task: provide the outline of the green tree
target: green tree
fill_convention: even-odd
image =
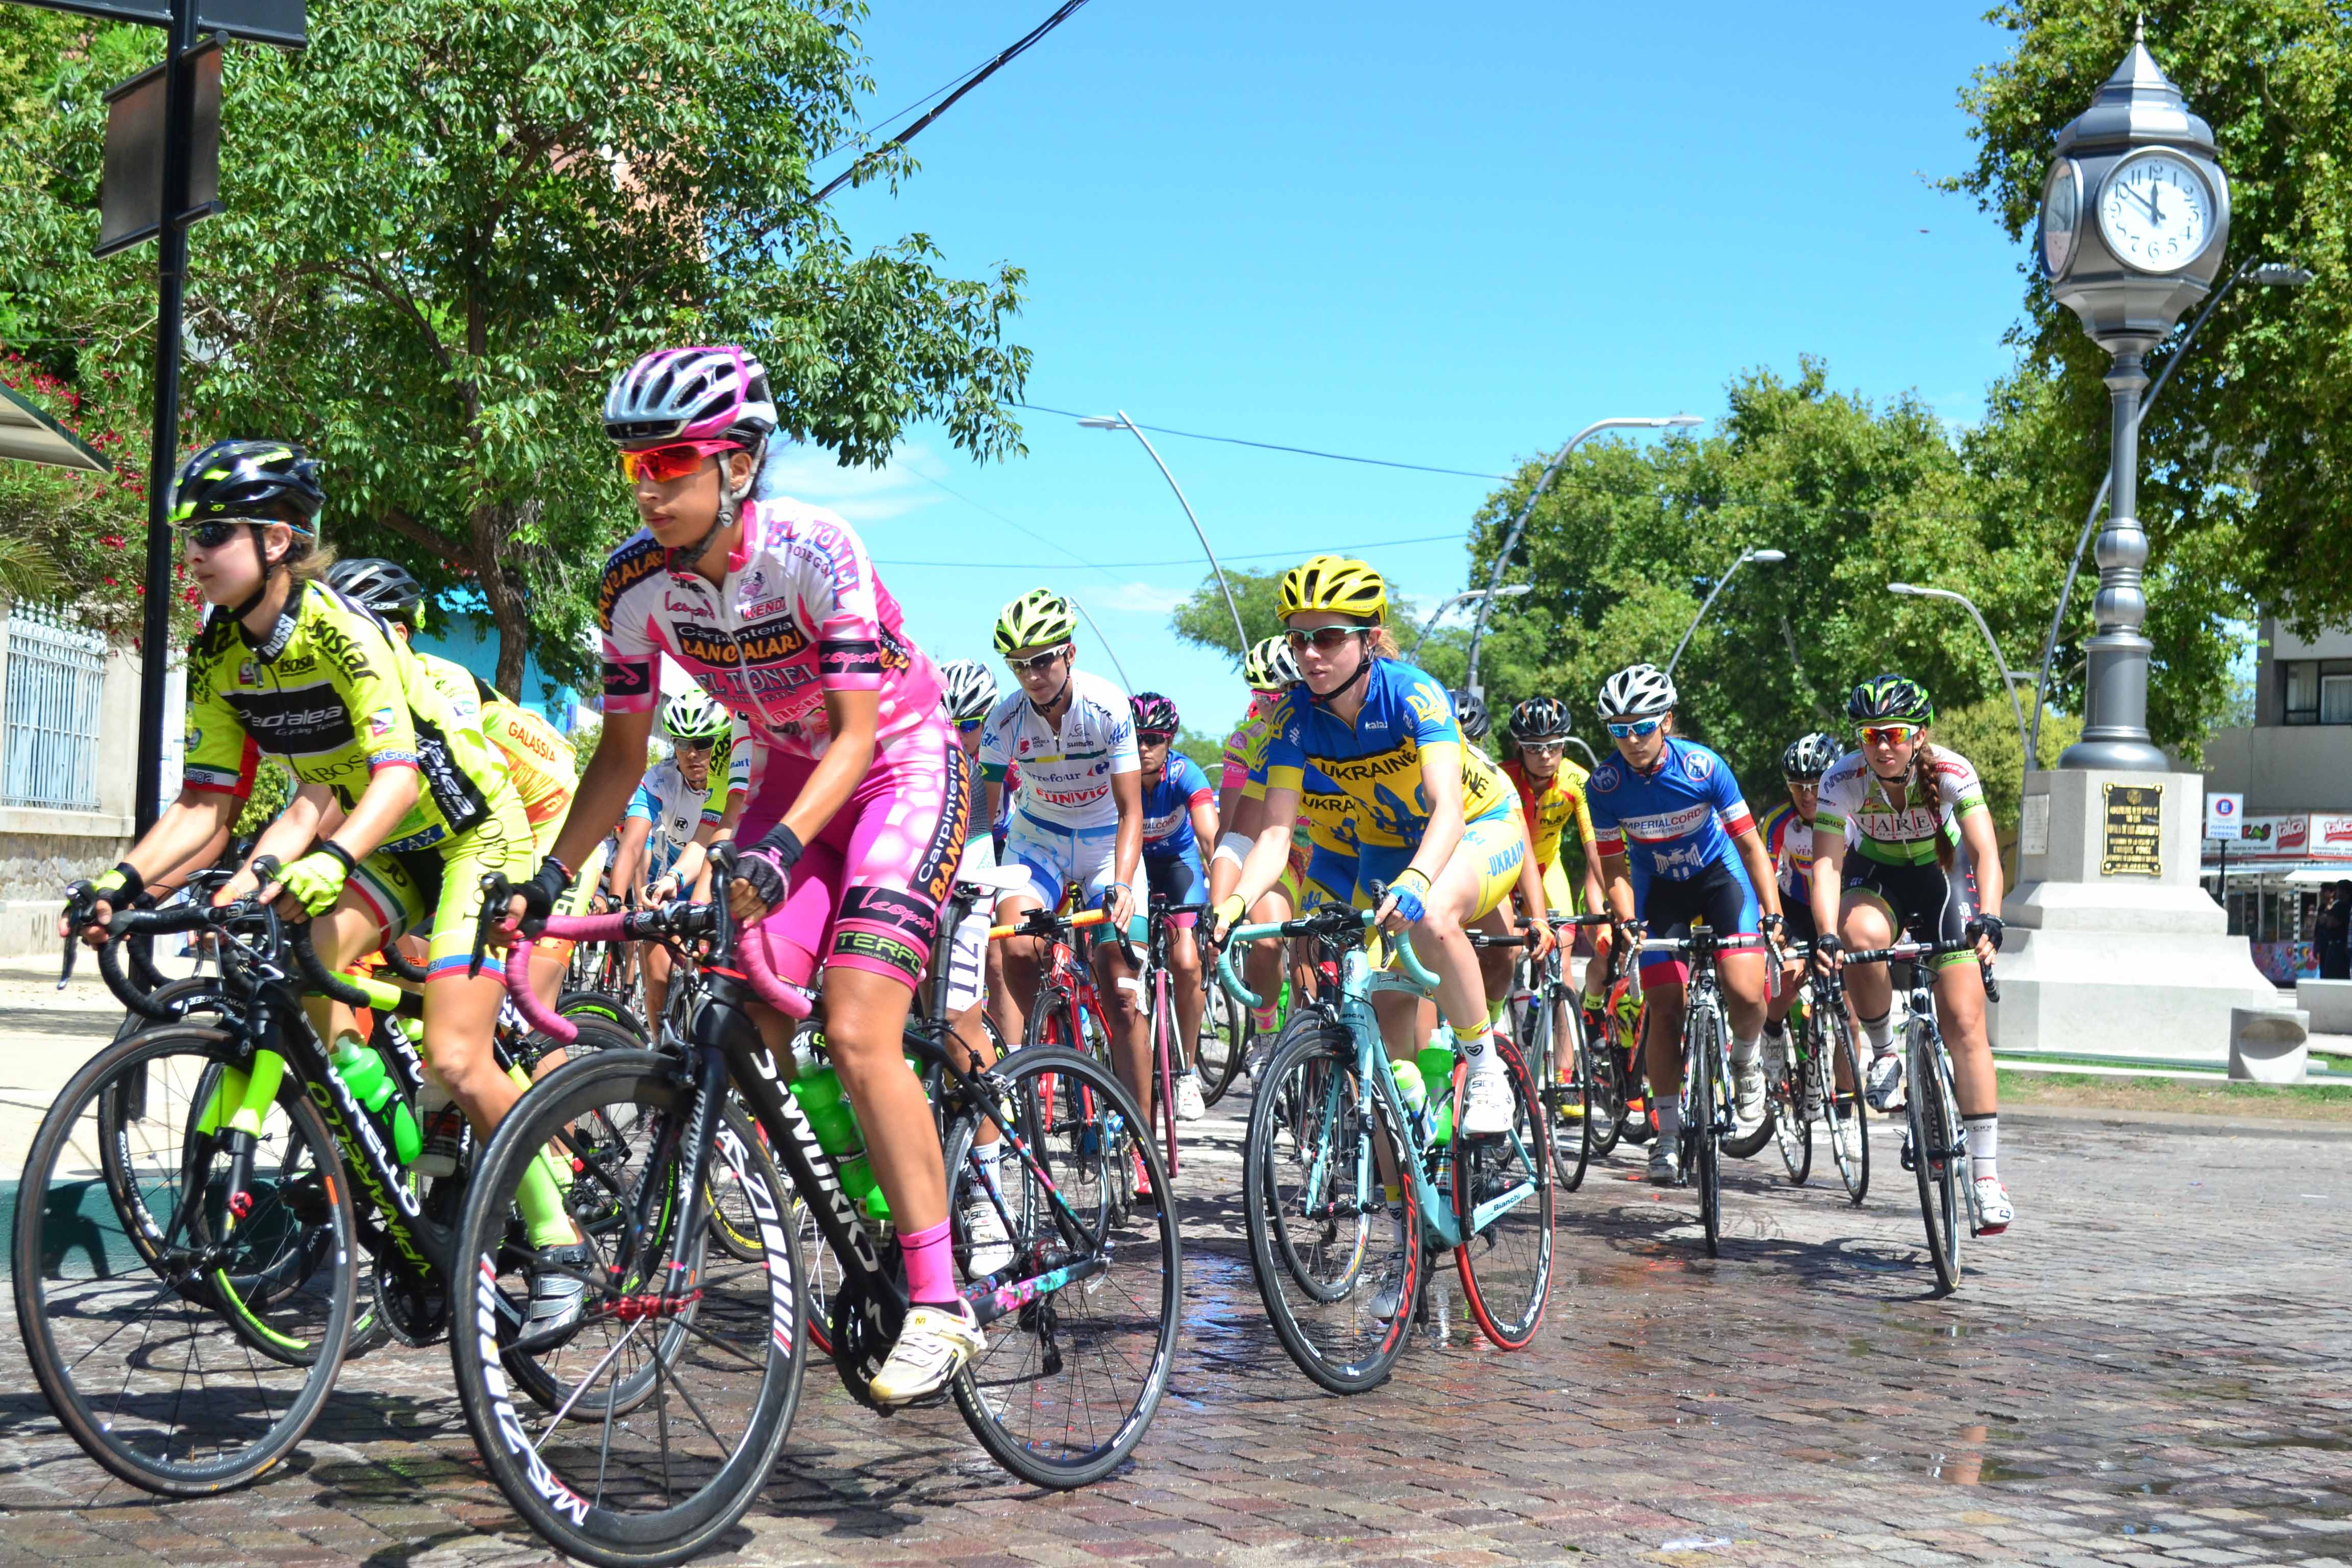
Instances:
[[[2313,284],[2295,292],[2241,286],[2216,310],[2142,428],[2139,513],[2152,539],[2152,625],[2161,661],[2194,644],[2196,668],[2159,671],[2150,722],[2159,740],[2194,740],[2227,701],[2209,666],[2227,659],[2219,640],[2185,637],[2183,623],[2208,623],[2259,601],[2306,633],[2352,615],[2352,432],[2341,413],[2352,393],[2352,13],[2330,0],[2158,0],[2136,9],[2100,0],[2010,0],[1989,14],[2015,35],[2010,57],[1980,70],[1961,95],[1979,147],[1974,163],[1949,184],[1971,195],[2016,239],[2032,228],[2056,132],[2083,110],[2129,47],[2136,16],[2164,70],[2213,129],[2233,197],[2227,267],[2252,258],[2294,261],[2315,272]],[[2026,376],[2052,384],[2037,432],[2046,479],[2042,502],[2081,520],[2107,462],[2106,358],[2029,266],[2017,338],[2027,356]],[[2179,333],[2151,358],[2151,374],[2178,351]]]
[[[326,533],[346,550],[397,555],[432,588],[478,591],[499,634],[497,684],[514,689],[528,651],[556,676],[584,674],[581,636],[603,551],[635,521],[594,418],[609,376],[638,353],[663,342],[744,341],[770,367],[790,437],[825,446],[847,464],[882,461],[910,421],[934,417],[975,458],[1018,448],[1012,416],[1030,356],[1003,341],[1023,279],[1010,265],[981,281],[946,276],[922,234],[861,255],[812,194],[811,163],[853,141],[866,76],[855,0],[721,0],[684,7],[635,0],[318,0],[306,51],[231,50],[222,114],[224,213],[194,230],[186,385],[190,438],[268,432],[298,439],[323,458],[331,495]],[[0,141],[0,302],[47,326],[50,364],[79,388],[103,386],[134,408],[146,395],[152,260],[142,252],[90,262],[107,59],[96,51],[58,69],[48,115],[18,122]],[[915,166],[899,154],[876,162],[873,176],[898,179]]]
[[[1234,596],[1231,609],[1213,573],[1206,576],[1192,596],[1171,614],[1171,629],[1181,639],[1224,653],[1238,672],[1245,651],[1234,649],[1233,608],[1237,608],[1251,645],[1284,630],[1277,615],[1279,585],[1286,566],[1276,570],[1226,572],[1226,580]]]

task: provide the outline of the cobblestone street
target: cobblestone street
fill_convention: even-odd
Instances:
[[[1040,1494],[1009,1481],[946,1408],[875,1419],[816,1363],[784,1462],[719,1561],[1008,1567],[1114,1561],[1473,1564],[1568,1559],[1678,1563],[2188,1564],[2352,1560],[2352,1143],[2331,1131],[2016,1115],[2004,1129],[2002,1166],[2023,1216],[2010,1236],[1977,1244],[1962,1294],[1931,1300],[1913,1192],[1882,1126],[1869,1204],[1785,1185],[1771,1150],[1727,1176],[1725,1256],[1705,1259],[1690,1196],[1639,1184],[1627,1150],[1562,1200],[1550,1315],[1531,1352],[1498,1354],[1453,1310],[1406,1353],[1389,1385],[1350,1401],[1317,1393],[1275,1343],[1251,1283],[1236,1206],[1239,1096],[1217,1107],[1185,1172],[1189,1322],[1173,1389],[1129,1468],[1079,1494]],[[164,1503],[110,1482],[62,1436],[29,1380],[12,1329],[0,1372],[0,1563],[520,1563],[547,1560],[481,1473],[454,1402],[446,1352],[379,1352],[353,1363],[299,1458],[250,1490],[204,1502]]]

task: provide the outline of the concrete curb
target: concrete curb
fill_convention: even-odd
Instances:
[[[2022,1105],[2002,1107],[2000,1116],[2004,1126],[2040,1123],[2053,1125],[2098,1123],[2122,1129],[2147,1128],[2224,1136],[2305,1139],[2332,1142],[2352,1142],[2352,1121],[2214,1115],[2198,1113],[2082,1107]]]

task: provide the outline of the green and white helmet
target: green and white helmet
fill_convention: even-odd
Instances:
[[[1018,648],[1052,647],[1073,638],[1078,623],[1076,616],[1068,599],[1039,586],[1004,605],[994,629],[994,647],[1000,654],[1009,654]]]
[[[1845,708],[1850,720],[1858,724],[1899,722],[1925,726],[1931,723],[1935,715],[1932,702],[1924,687],[1915,680],[1896,674],[1883,674],[1867,679],[1852,689]]]
[[[701,741],[714,743],[728,734],[731,722],[727,711],[698,689],[680,692],[667,699],[661,710],[661,728],[675,741]]]

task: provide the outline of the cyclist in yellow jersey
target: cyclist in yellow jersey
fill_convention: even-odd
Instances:
[[[1565,750],[1572,728],[1570,709],[1557,699],[1538,696],[1520,702],[1511,712],[1507,729],[1517,755],[1503,763],[1503,773],[1518,793],[1535,858],[1554,907],[1570,913],[1597,913],[1604,911],[1597,841],[1586,795],[1589,771],[1566,760]],[[1582,934],[1580,945],[1591,947],[1585,979],[1584,1005],[1588,1012],[1598,1013],[1606,985],[1611,933],[1602,926]]]
[[[1263,638],[1244,656],[1244,677],[1253,693],[1249,709],[1225,744],[1219,800],[1219,822],[1224,825],[1209,867],[1211,903],[1222,900],[1237,883],[1245,857],[1263,823],[1266,786],[1265,759],[1276,700],[1298,679],[1297,666],[1284,637]],[[1263,1003],[1252,1015],[1259,1037],[1270,1042],[1276,1025],[1284,942],[1271,937],[1253,943],[1243,963],[1245,983]],[[1304,819],[1294,828],[1292,856],[1281,878],[1249,911],[1252,921],[1271,922],[1289,920],[1300,906],[1307,844]]]
[[[1439,1005],[1469,1069],[1461,1124],[1472,1137],[1499,1133],[1510,1124],[1514,1098],[1492,1035],[1486,987],[1465,928],[1493,913],[1525,876],[1530,899],[1540,900],[1510,794],[1489,761],[1464,746],[1445,694],[1433,679],[1399,660],[1385,626],[1386,584],[1376,572],[1358,560],[1319,555],[1284,575],[1278,605],[1303,680],[1282,697],[1267,753],[1265,816],[1236,888],[1216,910],[1219,932],[1240,921],[1244,910],[1276,881],[1290,856],[1290,827],[1303,813],[1312,825],[1309,895],[1375,907],[1372,884],[1383,884],[1376,903],[1379,927],[1391,936],[1411,927],[1415,949],[1439,977]],[[1381,1004],[1392,1054],[1410,1055],[1411,1006]],[[1540,960],[1551,945],[1549,927],[1537,926],[1531,952]]]
[[[278,442],[222,441],[196,455],[180,471],[170,518],[182,527],[188,576],[216,607],[190,650],[184,792],[120,863],[95,881],[98,921],[139,896],[147,875],[176,868],[235,816],[251,742],[289,763],[298,784],[294,797],[215,901],[266,896],[292,918],[309,917],[317,954],[331,969],[374,951],[430,913],[436,921],[424,998],[425,1056],[479,1133],[487,1138],[520,1095],[518,1084],[497,1068],[490,1043],[504,995],[499,973],[467,973],[482,875],[526,871],[531,840],[502,758],[371,613],[317,581],[332,556],[316,544],[316,520],[325,502],[313,463],[297,448]],[[546,1265],[534,1282],[531,1323],[554,1330],[578,1317],[589,1253],[566,1214],[551,1173],[535,1163],[519,1193],[530,1239]],[[335,1039],[337,1009],[322,997],[305,1002],[322,1039]]]

